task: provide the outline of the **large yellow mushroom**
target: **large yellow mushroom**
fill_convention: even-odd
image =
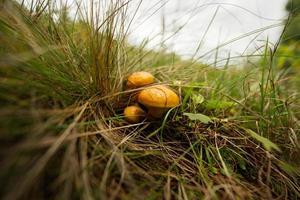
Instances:
[[[153,83],[154,81],[154,77],[151,73],[143,71],[139,71],[141,72],[135,72],[128,77],[126,85],[126,88],[131,89],[142,87]]]
[[[132,105],[134,106],[129,106],[124,109],[124,112],[125,120],[129,122],[130,123],[137,123],[141,122],[145,118],[146,114],[144,110],[137,105]]]
[[[148,116],[155,118],[159,118],[162,117],[165,112],[170,108],[178,106],[180,102],[178,95],[171,89],[169,87],[162,85],[154,85],[156,86],[151,86],[142,90],[138,95],[138,102],[143,105],[148,109]]]

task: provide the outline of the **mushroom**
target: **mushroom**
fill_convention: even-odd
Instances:
[[[162,117],[165,112],[170,108],[178,106],[180,101],[178,95],[171,89],[166,86],[162,85],[156,85],[143,89],[138,95],[138,102],[143,105],[148,109],[148,115],[149,117],[158,118]]]
[[[125,120],[129,122],[130,123],[138,123],[140,122],[145,118],[146,114],[144,110],[137,105],[132,105],[134,106],[129,106],[124,109],[124,112]]]
[[[132,89],[145,86],[153,83],[154,81],[154,77],[151,73],[143,71],[139,71],[141,72],[135,72],[128,77],[127,81],[126,86],[128,89]]]

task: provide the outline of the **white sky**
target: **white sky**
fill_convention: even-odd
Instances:
[[[270,28],[263,31],[257,31],[260,29],[272,25],[280,24],[287,15],[284,9],[287,0],[151,0],[143,0],[138,12],[131,26],[129,38],[130,42],[137,45],[147,38],[151,41],[147,44],[149,48],[159,48],[162,40],[170,37],[179,27],[183,26],[183,28],[163,44],[168,49],[184,57],[191,57],[195,52],[199,43],[203,39],[200,48],[195,58],[199,58],[219,45],[245,34],[255,31],[258,33],[242,38],[219,49],[219,59],[227,56],[229,52],[231,56],[247,55],[252,53],[264,44],[268,38],[270,42],[276,42],[283,27]],[[130,7],[132,15],[141,0],[133,0]],[[211,60],[215,52],[204,57],[206,61]],[[162,35],[163,20],[165,25],[164,31],[164,35]],[[205,32],[212,21],[212,23],[205,36]],[[216,12],[214,20],[211,20]]]

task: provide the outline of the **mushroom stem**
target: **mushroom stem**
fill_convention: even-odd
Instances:
[[[164,108],[160,108],[152,107],[148,109],[148,114],[150,117],[157,118],[161,118],[165,113],[168,109]]]

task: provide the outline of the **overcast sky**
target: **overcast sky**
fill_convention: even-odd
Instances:
[[[277,41],[283,26],[279,24],[286,18],[287,14],[284,8],[287,0],[188,0],[144,0],[140,6],[137,14],[131,26],[129,38],[130,42],[134,44],[139,44],[147,38],[150,40],[148,48],[158,48],[163,40],[169,38],[164,43],[165,47],[171,51],[173,51],[185,57],[189,57],[193,56],[201,41],[199,50],[195,57],[198,58],[204,55],[208,58],[212,58],[215,52],[207,56],[206,53],[231,40],[236,41],[220,47],[219,59],[227,56],[229,52],[231,56],[244,55],[248,55],[263,45],[268,37],[273,44]],[[133,0],[130,7],[132,15],[139,4],[140,0]],[[242,35],[253,33],[247,37]],[[242,39],[236,40],[241,35]],[[273,26],[272,28],[267,26]]]

